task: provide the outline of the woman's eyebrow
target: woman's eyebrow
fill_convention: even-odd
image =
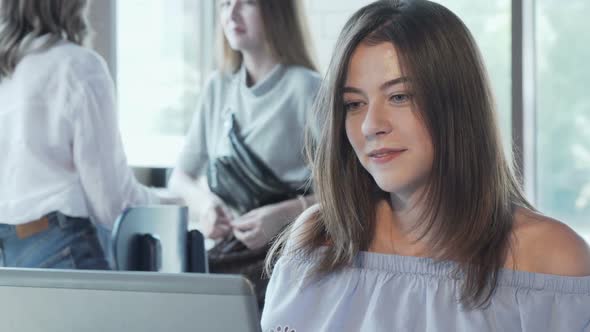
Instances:
[[[385,90],[395,85],[407,82],[409,78],[405,77],[399,77],[394,79],[393,79],[386,82],[381,85],[380,90]]]
[[[347,86],[346,85],[343,89],[343,93],[354,93],[361,94],[365,95],[364,91],[358,88]]]
[[[406,77],[400,77],[393,79],[383,83],[380,87],[380,90],[385,90],[389,88],[398,84],[404,83],[409,81],[410,80]],[[355,93],[363,95],[366,95],[364,91],[358,88],[349,86],[345,86],[343,89],[343,93]]]

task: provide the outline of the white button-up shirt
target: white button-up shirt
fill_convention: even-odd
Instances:
[[[32,43],[32,51],[19,62],[12,76],[0,79],[0,223],[19,224],[37,219],[52,211],[59,211],[67,215],[78,217],[89,217],[95,222],[110,226],[126,206],[158,203],[158,198],[151,190],[139,184],[127,164],[119,132],[115,107],[113,83],[103,59],[93,51],[66,41],[61,41],[47,50],[39,51],[38,47],[46,40],[42,37]]]

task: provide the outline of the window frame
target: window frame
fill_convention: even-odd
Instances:
[[[512,32],[511,66],[512,70],[512,105],[511,109],[512,127],[511,140],[515,151],[513,155],[515,170],[520,177],[527,199],[536,204],[536,122],[535,105],[536,101],[535,80],[535,0],[512,0]],[[117,27],[116,0],[92,1],[89,20],[93,29],[96,33],[93,39],[92,47],[105,58],[113,78],[117,77],[116,63],[117,55],[116,45]],[[201,31],[209,31],[200,37],[208,39],[206,44],[213,45],[215,36],[215,4],[213,0],[200,1],[203,20]],[[201,68],[214,68],[213,57],[200,62]],[[141,162],[131,166],[148,166],[159,167],[163,165],[148,165]]]
[[[511,88],[511,128],[510,139],[513,147],[512,158],[515,170],[523,187],[527,199],[535,206],[538,202],[537,163],[537,113],[536,68],[536,64],[535,7],[536,0],[511,0]],[[91,24],[96,32],[93,46],[106,60],[114,78],[118,77],[116,73],[117,52],[116,48],[117,26],[116,0],[93,1],[90,18]],[[198,37],[207,39],[206,45],[214,45],[215,39],[215,0],[202,0],[200,5],[203,35]],[[161,164],[131,162],[131,166],[155,167],[172,167],[175,160],[170,160]],[[203,68],[214,68],[214,54],[209,58],[205,58],[200,64]],[[167,145],[160,147],[168,149]]]

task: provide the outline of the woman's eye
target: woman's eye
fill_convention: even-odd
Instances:
[[[411,95],[407,94],[395,94],[390,97],[390,101],[396,104],[402,104],[407,102],[411,99]]]
[[[362,107],[362,102],[355,101],[353,102],[345,102],[344,105],[345,111],[347,112],[356,110]]]
[[[220,1],[219,4],[220,7],[223,8],[228,7],[230,5],[230,1]]]

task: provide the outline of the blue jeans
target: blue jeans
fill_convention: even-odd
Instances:
[[[109,269],[105,256],[99,242],[94,225],[86,218],[79,218],[69,217],[57,212],[48,214],[49,227],[42,231],[22,239],[17,236],[15,225],[0,224],[0,266],[11,267],[69,269],[93,269],[102,270]]]

